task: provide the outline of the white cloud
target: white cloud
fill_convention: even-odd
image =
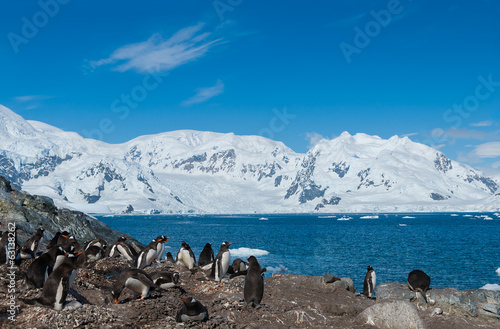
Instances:
[[[455,139],[466,139],[487,140],[495,140],[499,138],[500,134],[500,130],[488,132],[481,131],[477,130],[461,129],[452,128],[446,131],[446,136]]]
[[[322,135],[318,133],[314,132],[307,132],[306,135],[306,139],[309,143],[308,148],[312,148],[313,147],[322,140],[326,138]]]
[[[41,95],[27,95],[23,96],[19,96],[12,98],[16,101],[23,103],[35,101],[39,101],[52,98],[51,96]]]
[[[201,88],[197,89],[197,93],[192,97],[182,102],[181,105],[185,106],[189,106],[193,104],[203,103],[216,96],[223,93],[224,91],[224,86],[223,82],[219,79],[214,86],[203,88]]]
[[[470,126],[477,127],[486,127],[494,125],[492,124],[494,123],[490,120],[485,120],[487,121],[483,121],[475,123],[471,123]]]
[[[476,155],[480,158],[491,158],[500,157],[500,142],[489,142],[487,143],[481,144],[477,146],[473,152]]]
[[[409,137],[414,136],[420,134],[418,133],[409,133],[401,135],[401,137]]]
[[[126,45],[119,48],[112,53],[110,57],[94,61],[89,62],[91,67],[94,68],[105,65],[117,64],[114,69],[121,72],[127,71],[132,69],[141,73],[162,72],[171,70],[177,67],[197,59],[205,55],[207,51],[217,43],[221,39],[210,40],[211,33],[201,31],[204,25],[203,22],[180,30],[166,40],[158,33],[153,34],[147,41]]]

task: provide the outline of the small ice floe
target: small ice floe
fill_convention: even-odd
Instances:
[[[319,219],[334,218],[336,218],[336,215],[328,215],[324,216],[318,216]]]
[[[496,271],[496,274],[500,276],[500,269],[499,267]]]
[[[407,224],[400,223],[399,226],[404,227],[408,226],[407,225]]]
[[[479,289],[487,290],[496,291],[500,291],[500,285],[496,284],[487,284],[482,287]]]
[[[377,215],[368,215],[364,216],[361,216],[360,219],[377,219],[380,217]]]
[[[483,219],[486,220],[492,220],[492,217],[487,216],[483,216]]]
[[[500,217],[500,213],[495,213],[492,215],[499,217]]]
[[[267,268],[266,266],[267,272],[276,273],[281,273],[290,272],[290,270],[286,267],[283,265],[281,264],[276,267],[268,266]]]
[[[456,214],[451,214],[450,216],[451,216],[455,217],[460,215]]]
[[[230,249],[230,252],[231,256],[242,258],[247,258],[251,256],[253,256],[257,257],[262,256],[269,255],[269,252],[265,250],[259,249],[245,248],[247,247],[240,247],[242,248]]]
[[[462,216],[464,217],[472,217],[472,215],[468,214],[466,215]]]
[[[261,221],[266,221],[269,219],[266,217],[262,217],[258,219]]]
[[[416,217],[410,216],[405,216],[401,218],[405,219],[413,219]]]
[[[342,221],[346,221],[352,219],[352,217],[344,216],[343,217],[337,218],[337,220]]]

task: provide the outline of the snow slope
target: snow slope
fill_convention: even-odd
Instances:
[[[65,204],[88,212],[103,211],[121,212],[132,208],[139,213],[213,213],[334,212],[431,211],[499,211],[498,183],[479,171],[449,159],[439,151],[405,138],[393,137],[387,140],[363,134],[352,135],[345,133],[333,140],[322,140],[305,154],[298,154],[283,144],[263,137],[183,130],[139,137],[123,144],[110,144],[84,138],[73,132],[66,132],[41,122],[27,121],[10,110],[0,105],[0,173],[30,193],[51,196],[59,204]]]

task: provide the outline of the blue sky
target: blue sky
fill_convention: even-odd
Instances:
[[[304,152],[321,137],[333,138],[344,131],[377,135],[383,138],[407,135],[413,140],[438,148],[451,158],[481,168],[500,168],[500,4],[496,1],[376,1],[281,1],[263,2],[243,0],[187,1],[95,1],[41,0],[37,1],[11,1],[2,4],[0,14],[0,102],[27,119],[43,121],[60,128],[112,143],[124,142],[141,135],[183,129],[236,133],[242,135],[260,135],[281,141],[298,152]]]

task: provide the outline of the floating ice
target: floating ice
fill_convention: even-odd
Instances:
[[[291,271],[286,267],[283,265],[281,264],[276,267],[273,267],[269,266],[265,269],[267,269],[267,272],[276,272],[280,273],[289,272]]]
[[[499,267],[496,271],[496,274],[500,276],[500,269]]]
[[[230,249],[231,256],[239,257],[243,258],[247,258],[251,256],[255,256],[256,257],[268,255],[269,253],[268,251],[260,249],[254,249],[243,247],[235,249]]]
[[[485,290],[500,291],[500,285],[496,284],[487,284],[480,288],[481,289]]]

